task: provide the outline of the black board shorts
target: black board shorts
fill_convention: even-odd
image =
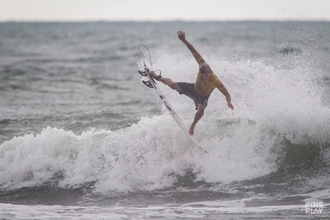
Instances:
[[[178,82],[177,84],[180,86],[181,90],[179,93],[180,95],[183,94],[189,97],[194,101],[196,107],[196,111],[198,108],[198,104],[200,104],[204,106],[205,107],[207,107],[208,101],[208,97],[202,97],[196,93],[195,89],[194,88],[194,83]]]

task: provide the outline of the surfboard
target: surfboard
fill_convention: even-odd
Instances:
[[[179,126],[181,129],[187,136],[195,146],[196,146],[205,153],[207,153],[207,151],[202,148],[195,139],[190,135],[188,130],[187,128],[179,116],[165,96],[161,90],[156,82],[150,74],[150,70],[147,65],[145,61],[143,61],[143,71],[141,70],[138,71],[141,76],[147,77],[148,80],[142,80],[142,83],[148,87],[154,90],[158,96],[161,102],[166,108],[175,121]],[[149,50],[145,45],[141,44],[138,48],[140,52],[143,56],[143,58],[147,58],[145,54],[141,52],[140,47],[144,47],[147,51],[149,57],[150,67],[152,71],[152,63],[150,54]]]

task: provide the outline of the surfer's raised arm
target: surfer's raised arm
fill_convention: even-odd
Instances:
[[[191,52],[199,65],[199,71],[197,75],[196,81],[194,83],[184,82],[177,82],[173,81],[169,78],[163,77],[160,75],[156,75],[155,71],[150,71],[148,77],[151,77],[160,82],[179,92],[179,94],[183,94],[190,98],[194,101],[195,105],[196,112],[192,123],[190,127],[188,133],[193,136],[195,127],[198,122],[204,115],[204,111],[208,104],[208,100],[212,92],[217,87],[221,93],[225,96],[227,102],[227,106],[232,109],[234,108],[231,102],[231,98],[230,94],[226,88],[219,79],[214,73],[210,67],[204,60],[194,47],[186,40],[185,36],[185,32],[181,31],[177,31],[178,37],[188,48]],[[143,81],[145,85],[151,88],[157,88],[155,83],[153,86],[153,82],[152,78],[150,81]],[[140,73],[141,75],[146,76]]]
[[[188,42],[185,37],[185,32],[181,31],[178,31],[177,34],[178,34],[178,38],[186,45],[193,55],[199,65],[200,65],[200,64],[205,62],[202,57],[199,53],[193,46],[193,45]]]

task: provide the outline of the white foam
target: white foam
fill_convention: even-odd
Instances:
[[[210,99],[205,115],[196,126],[195,137],[210,154],[204,155],[192,148],[187,138],[163,107],[163,115],[142,118],[139,122],[129,127],[116,131],[106,130],[98,131],[90,130],[77,135],[63,129],[47,128],[37,135],[28,134],[3,143],[0,147],[0,184],[2,189],[14,189],[39,185],[52,180],[53,175],[60,172],[63,177],[59,182],[60,187],[77,187],[90,182],[96,182],[95,190],[102,193],[113,191],[149,190],[159,189],[173,185],[176,175],[183,175],[187,169],[192,169],[201,181],[227,183],[258,177],[275,171],[277,155],[273,148],[285,137],[293,142],[302,143],[309,141],[330,141],[329,133],[330,109],[321,102],[319,90],[315,88],[314,80],[310,80],[311,70],[298,67],[290,70],[278,69],[268,66],[261,61],[242,61],[236,63],[218,59],[214,55],[208,62],[231,93],[235,111],[229,109],[222,94],[215,90]],[[157,57],[154,69],[161,68],[164,76],[168,76],[178,81],[194,81],[197,71],[193,59],[181,59],[182,54],[172,55],[161,53]],[[178,112],[188,127],[191,123],[195,112],[193,101],[164,86],[163,90],[173,106]],[[150,91],[150,99],[156,96]]]

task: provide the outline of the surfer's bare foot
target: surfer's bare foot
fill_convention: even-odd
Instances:
[[[189,133],[192,137],[194,134],[194,126],[191,125],[190,130],[189,128]]]
[[[156,73],[154,71],[150,71],[149,73],[153,78],[157,77]]]
[[[149,73],[152,77],[158,81],[159,81],[159,80],[161,77],[161,75],[155,75],[157,74],[153,71],[149,71],[151,72]]]

